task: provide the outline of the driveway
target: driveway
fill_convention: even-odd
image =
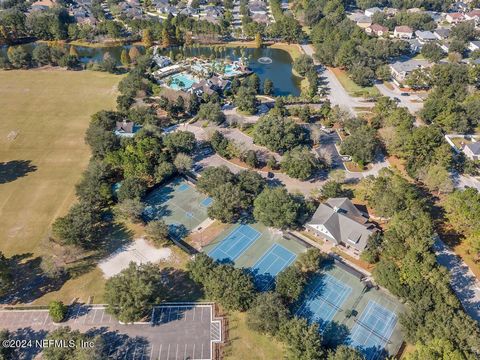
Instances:
[[[66,321],[62,322],[62,326],[68,326],[73,330],[78,330],[96,335],[102,335],[105,341],[109,358],[116,359],[160,360],[183,359],[213,359],[213,344],[222,341],[221,326],[220,320],[214,318],[214,310],[212,304],[183,304],[179,303],[155,307],[147,323],[122,324],[105,311],[105,307],[101,305],[76,305],[69,308]],[[31,340],[32,344],[16,349],[15,359],[32,359],[42,351],[41,342],[49,332],[60,326],[53,323],[48,314],[48,310],[0,310],[0,328],[8,329],[11,333],[10,340]]]
[[[451,250],[437,237],[434,246],[435,253],[439,264],[445,267],[449,270],[451,277],[450,279],[452,288],[462,304],[467,314],[471,316],[475,321],[480,322],[480,282],[466,264]]]

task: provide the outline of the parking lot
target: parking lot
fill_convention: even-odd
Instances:
[[[98,305],[89,306],[83,305],[72,306],[69,310],[66,321],[62,322],[62,326],[68,326],[72,329],[102,335],[108,348],[109,358],[116,359],[160,360],[181,359],[212,359],[213,344],[222,340],[221,327],[221,321],[214,318],[214,309],[212,304],[169,304],[155,307],[151,316],[143,322],[131,324],[122,324],[111,315],[106,312],[104,306]],[[0,315],[0,328],[9,329],[15,338],[38,340],[44,338],[48,332],[60,326],[51,321],[47,310],[1,310]],[[27,359],[32,359],[42,350],[34,347],[22,349],[18,353],[18,358]]]

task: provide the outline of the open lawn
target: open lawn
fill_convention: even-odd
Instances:
[[[0,71],[0,219],[0,250],[7,255],[31,253],[35,255],[42,255],[42,241],[47,237],[51,223],[58,216],[65,214],[75,199],[75,186],[89,161],[90,151],[84,141],[84,137],[91,115],[102,109],[114,109],[117,94],[116,85],[122,77],[105,73],[86,71],[77,72],[58,70],[30,70],[26,71]]]
[[[355,96],[376,96],[380,94],[377,88],[373,86],[371,87],[362,87],[356,84],[351,80],[346,71],[339,68],[329,68],[335,75],[341,84],[350,95]]]
[[[245,313],[233,312],[228,315],[229,319],[229,338],[230,342],[225,349],[225,360],[241,360],[245,359],[258,360],[274,360],[284,358],[284,352],[283,345],[271,337],[251,330],[246,326],[246,317]]]

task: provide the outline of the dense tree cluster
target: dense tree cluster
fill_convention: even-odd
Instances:
[[[389,170],[377,177],[364,180],[368,183],[366,198],[368,205],[373,208],[377,216],[391,217],[388,228],[385,232],[382,240],[377,242],[381,254],[374,270],[374,277],[379,284],[389,289],[393,294],[402,298],[410,305],[409,310],[401,319],[408,341],[418,342],[427,346],[433,342],[448,342],[466,358],[473,358],[478,355],[480,332],[475,321],[466,315],[451,290],[447,270],[438,265],[432,249],[434,238],[434,229],[429,207],[415,186]],[[430,351],[422,348],[417,351]]]
[[[209,216],[220,220],[223,222],[228,222],[232,223],[237,221],[242,217],[249,217],[252,211],[253,201],[265,188],[266,182],[264,178],[256,172],[248,170],[241,171],[237,174],[233,174],[225,165],[218,167],[210,167],[205,169],[198,181],[197,188],[212,197],[213,203],[208,209]]]
[[[277,113],[270,113],[262,117],[255,125],[253,135],[254,143],[265,146],[271,150],[280,153],[290,150],[298,146],[306,144],[309,138],[307,129],[297,124],[292,120],[288,119]]]
[[[166,298],[166,290],[162,282],[162,278],[159,267],[150,263],[138,265],[131,262],[127,268],[123,270],[118,274],[108,279],[105,286],[105,300],[108,305],[107,310],[121,321],[127,323],[140,320],[145,316],[151,313],[153,305],[159,303]]]
[[[196,255],[195,259],[188,263],[187,267],[191,278],[196,282],[202,285],[207,298],[217,301],[227,310],[237,310],[244,311],[248,309],[255,297],[255,293],[252,276],[242,269],[238,269],[229,264],[220,264],[215,262],[205,254],[201,253]]]

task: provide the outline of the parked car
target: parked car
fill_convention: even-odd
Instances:
[[[407,92],[403,92],[399,95],[404,96],[409,96],[411,95]]]
[[[271,172],[267,172],[267,178],[271,179],[274,178],[274,174]]]
[[[347,162],[352,161],[352,160],[351,156],[345,155],[341,157],[341,158],[343,162]]]
[[[394,97],[394,99],[393,100],[398,103],[402,102],[401,101],[398,97]]]

